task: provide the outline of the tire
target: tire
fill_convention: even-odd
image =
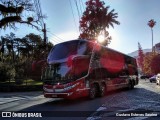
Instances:
[[[92,85],[91,85],[89,93],[89,97],[90,99],[94,99],[96,97],[97,89],[96,85],[94,84]]]
[[[128,86],[129,91],[130,90],[134,88],[133,82],[130,80]]]
[[[102,84],[100,87],[99,93],[99,97],[101,97],[105,96],[106,92],[106,88],[105,84]]]

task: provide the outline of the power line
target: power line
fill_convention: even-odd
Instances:
[[[82,0],[80,0],[81,2],[81,4],[83,8],[84,11],[85,9],[84,4]]]
[[[51,40],[54,45],[60,43],[64,42],[65,41],[60,41],[54,38],[50,38],[50,42]]]
[[[75,25],[76,29],[77,28],[77,24],[76,23],[74,14],[72,5],[70,0],[69,1],[70,5],[73,17]]]
[[[43,25],[44,23],[42,12],[41,5],[39,0],[37,0],[38,2],[40,13],[40,17],[42,21]]]
[[[39,0],[34,0],[35,8],[39,21],[42,28],[45,26],[43,26],[44,24],[44,20],[43,20],[41,6]]]
[[[49,34],[49,39],[50,37],[49,41],[55,44],[62,42],[61,41],[53,36],[52,34]],[[54,38],[53,39],[53,37],[54,37]]]
[[[79,0],[79,3],[81,15],[82,15],[83,11],[82,13],[82,9],[81,0]]]
[[[53,35],[57,38],[63,41],[65,41],[53,33],[49,32],[49,33]]]
[[[38,4],[37,0],[34,0],[35,9],[38,19],[40,15],[39,10]],[[40,20],[40,24],[43,29],[43,26]]]
[[[54,45],[55,44],[61,43],[61,42],[54,39],[50,39]]]
[[[78,1],[74,0],[76,5],[77,10],[79,18],[79,22],[80,20],[80,14],[77,2]]]

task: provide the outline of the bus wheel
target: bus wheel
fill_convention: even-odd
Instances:
[[[105,95],[106,91],[106,87],[103,83],[100,87],[100,91],[99,96],[102,97]]]
[[[130,80],[129,82],[128,89],[133,89],[134,87],[133,82]]]
[[[91,85],[89,93],[89,97],[90,99],[94,99],[96,96],[96,90],[97,92],[96,88],[97,89],[95,84]]]

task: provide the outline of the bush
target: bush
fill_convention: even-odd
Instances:
[[[0,82],[4,82],[8,80],[13,80],[15,76],[16,72],[15,73],[15,68],[11,65],[4,63],[0,62]]]
[[[22,79],[15,79],[15,83],[18,85],[19,85],[23,84],[24,80]]]
[[[24,69],[19,67],[17,67],[16,71],[16,75],[15,78],[17,79],[25,77],[24,76]]]

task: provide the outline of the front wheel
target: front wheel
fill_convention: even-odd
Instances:
[[[134,87],[133,82],[130,80],[128,85],[128,89],[133,89]]]
[[[106,87],[103,83],[100,87],[100,91],[99,96],[102,97],[106,94]]]
[[[91,85],[89,93],[89,97],[90,99],[94,99],[96,96],[96,88],[97,90],[96,85],[92,84],[94,85]]]

